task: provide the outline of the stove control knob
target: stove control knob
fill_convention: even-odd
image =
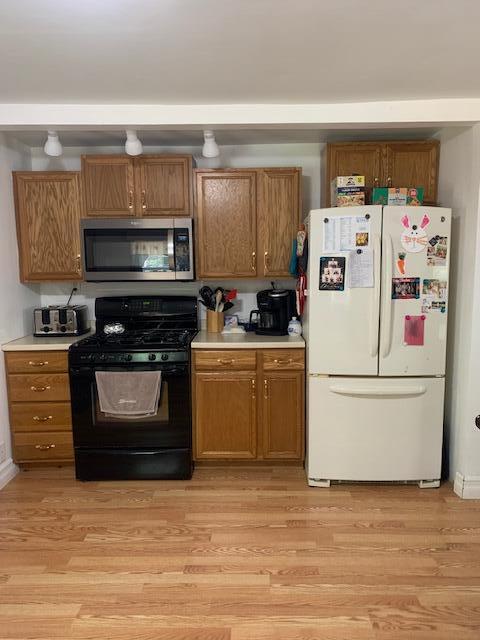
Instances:
[[[167,353],[163,353],[161,357],[162,360],[164,361],[168,360],[169,357]]]
[[[105,361],[107,359],[107,355],[103,353],[104,354],[100,354],[99,358],[101,361]]]
[[[131,354],[127,354],[125,357],[126,362],[127,361],[131,361],[133,357]]]
[[[45,326],[42,329],[42,331],[46,333],[50,332],[51,329],[49,328],[51,327]]]
[[[156,355],[155,353],[151,353],[148,355],[148,359],[151,361],[157,360],[156,359]]]

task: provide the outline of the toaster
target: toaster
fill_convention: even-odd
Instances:
[[[34,336],[53,336],[76,336],[81,335],[89,331],[88,312],[88,307],[85,305],[74,305],[70,306],[51,306],[34,309]]]

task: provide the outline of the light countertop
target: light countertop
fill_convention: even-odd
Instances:
[[[58,351],[62,350],[67,351],[72,344],[88,336],[91,332],[79,336],[69,337],[58,336],[60,337],[35,337],[32,335],[26,336],[9,342],[2,345],[2,351]]]
[[[192,349],[199,349],[203,348],[216,349],[229,349],[233,348],[237,349],[256,348],[305,348],[305,343],[302,337],[278,336],[267,336],[257,335],[253,332],[249,332],[242,334],[231,334],[211,333],[201,330],[194,339],[191,344]]]

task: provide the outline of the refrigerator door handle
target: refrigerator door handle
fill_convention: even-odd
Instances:
[[[378,315],[380,298],[380,269],[381,251],[380,238],[379,234],[375,234],[374,239],[374,261],[375,266],[374,273],[374,285],[373,298],[371,306],[370,333],[370,356],[375,357],[378,355],[379,339]]]
[[[391,343],[392,339],[391,334],[391,322],[392,300],[391,294],[392,282],[393,245],[391,236],[388,234],[385,238],[385,259],[384,304],[384,315],[382,315],[381,329],[382,345],[382,357],[385,358],[389,355],[391,348]]]
[[[409,386],[387,387],[382,386],[378,387],[361,387],[337,384],[337,385],[330,385],[330,391],[339,395],[360,396],[403,396],[422,395],[426,393],[426,386],[418,384]]]

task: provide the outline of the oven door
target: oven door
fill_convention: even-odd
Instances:
[[[125,219],[81,220],[82,244],[82,257],[85,280],[91,281],[168,280],[193,280],[192,220],[184,218],[178,219]]]
[[[166,365],[162,367],[147,364],[131,366],[126,365],[92,366],[70,366],[70,372],[73,432],[74,444],[76,448],[116,448],[129,449],[152,448],[191,448],[191,410],[189,365],[184,363],[176,365]],[[157,370],[162,371],[161,390],[157,413],[147,418],[129,418],[109,417],[100,411],[95,375],[95,371],[126,371],[131,372]]]

